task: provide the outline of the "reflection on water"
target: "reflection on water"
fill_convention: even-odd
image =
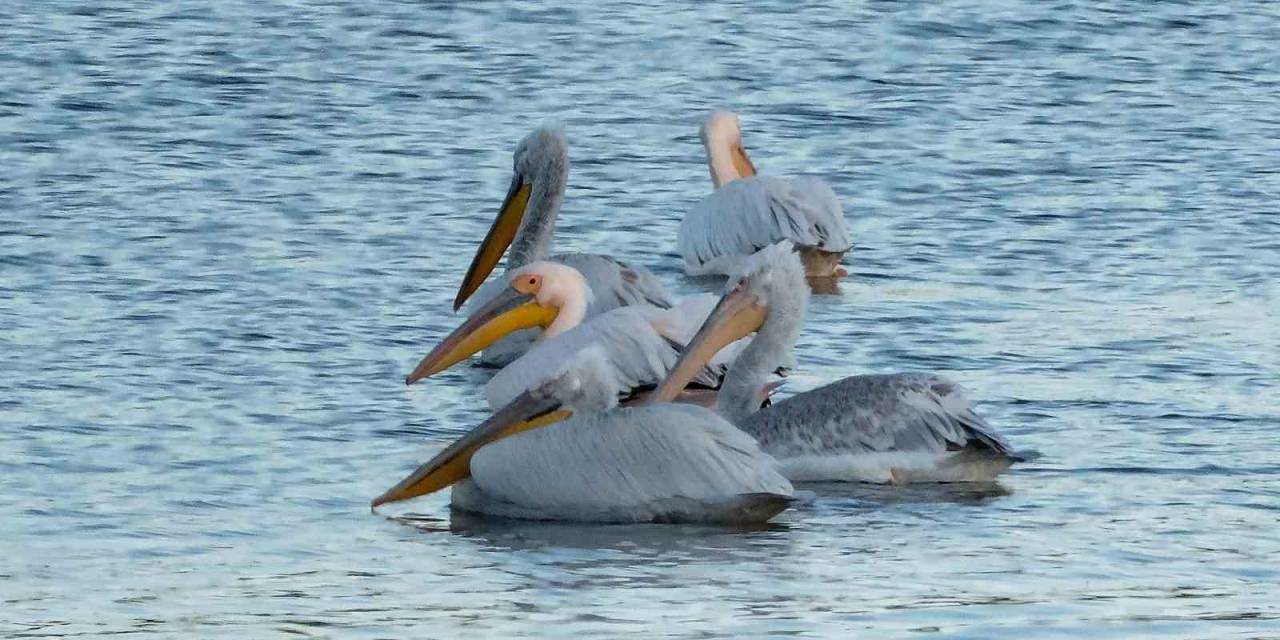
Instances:
[[[483,516],[459,510],[450,510],[447,520],[432,516],[415,514],[391,517],[395,521],[428,534],[450,533],[495,548],[526,549],[552,548],[557,549],[608,549],[659,554],[684,551],[690,549],[706,549],[710,546],[737,547],[736,541],[751,539],[745,534],[782,533],[789,528],[782,523],[724,526],[694,525],[622,524],[589,526],[581,524],[547,521],[531,521]]]
[[[928,484],[899,486],[844,483],[804,483],[797,488],[815,493],[815,501],[819,498],[858,501],[869,503],[873,507],[905,503],[949,503],[961,505],[982,505],[1011,494],[1010,490],[997,481],[993,482],[954,484]]]
[[[812,293],[820,295],[839,295],[840,291],[840,284],[843,278],[827,277],[814,277],[810,276],[807,279]]]
[[[308,2],[149,4],[70,1],[9,4],[0,41],[0,360],[0,637],[151,635],[162,637],[560,637],[569,636],[806,637],[1278,637],[1276,516],[1280,509],[1275,390],[1280,382],[1280,238],[1274,3],[980,5],[964,2],[670,5]],[[711,188],[697,136],[699,117],[721,105],[741,111],[746,142],[762,174],[824,176],[845,204],[855,244],[836,292],[814,297],[784,395],[857,372],[936,371],[957,379],[1018,450],[1043,451],[989,487],[804,486],[810,497],[761,530],[474,521],[434,495],[410,504],[415,517],[369,514],[368,501],[485,414],[479,388],[490,372],[463,366],[407,389],[402,377],[459,319],[446,310],[509,182],[513,144],[546,119],[565,124],[573,160],[557,248],[602,251],[651,267],[675,294],[720,290],[717,279],[682,277],[674,241],[682,213]]]

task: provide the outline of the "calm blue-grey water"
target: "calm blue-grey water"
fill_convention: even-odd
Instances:
[[[903,2],[715,3],[692,8],[589,1],[559,6],[399,2],[205,2],[46,2],[0,4],[0,636],[335,637],[562,637],[572,634],[671,636],[1280,638],[1280,65],[1280,10],[1272,3]],[[763,173],[823,175],[843,200],[856,243],[840,295],[814,299],[790,393],[851,373],[930,369],[957,378],[1016,447],[1043,453],[990,488],[896,489],[818,487],[818,499],[761,530],[511,524],[451,518],[443,495],[415,502],[402,520],[369,513],[367,501],[480,418],[482,371],[464,368],[408,389],[401,378],[456,319],[447,305],[507,186],[515,141],[545,120],[565,124],[573,163],[557,246],[608,251],[652,267],[677,293],[707,288],[680,275],[673,242],[681,215],[711,187],[696,134],[702,114],[717,106],[741,111],[747,144]]]

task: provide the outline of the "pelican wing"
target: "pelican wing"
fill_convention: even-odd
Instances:
[[[504,406],[522,392],[552,377],[576,354],[583,349],[595,345],[600,346],[624,389],[633,389],[654,385],[663,379],[678,357],[680,345],[673,336],[663,334],[659,328],[668,311],[644,304],[618,308],[605,312],[558,336],[535,344],[523,355],[496,374],[486,386],[486,396],[492,408]],[[706,368],[694,381],[709,387],[718,386],[719,376],[710,368]]]
[[[813,178],[788,179],[766,176],[757,176],[728,182],[697,204],[684,218],[679,233],[679,242],[687,273],[691,275],[721,274],[730,272],[738,260],[776,242],[789,239],[798,246],[843,253],[852,246],[838,199],[826,182]]]
[[[913,374],[852,376],[817,389],[788,398],[750,416],[741,427],[758,439],[765,450],[781,458],[818,454],[846,453],[943,453],[976,446],[1002,454],[1010,454],[1010,447],[973,409],[958,385],[940,376]]]
[[[753,439],[707,409],[685,405],[653,405],[575,416],[553,426],[528,431],[485,446],[471,460],[472,485],[456,488],[453,501],[461,508],[514,517],[621,522],[725,520],[764,520],[784,508],[793,492],[790,482],[777,471],[775,461],[762,451]]]
[[[569,266],[579,271],[586,279],[594,295],[594,299],[588,315],[592,315],[623,306],[647,304],[662,308],[670,307],[671,303],[660,281],[646,267],[630,264],[602,254],[573,253],[553,255],[550,260]]]

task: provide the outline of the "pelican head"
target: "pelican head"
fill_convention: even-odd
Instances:
[[[654,402],[668,402],[686,386],[713,355],[730,343],[756,332],[750,344],[738,357],[725,381],[729,386],[734,371],[740,368],[767,372],[788,361],[788,353],[797,337],[809,295],[800,258],[791,241],[783,241],[762,249],[745,261],[729,281],[728,290],[691,340],[666,378],[653,393]],[[743,385],[750,384],[758,388],[758,381],[744,381]]]
[[[512,332],[527,328],[540,327],[544,330],[538,340],[544,340],[565,332],[581,323],[592,300],[591,290],[584,277],[572,267],[548,261],[537,261],[514,270],[507,276],[508,286],[492,300],[479,309],[426,356],[406,379],[407,385],[446,369],[495,343]]]
[[[756,175],[756,170],[744,147],[738,116],[731,111],[717,110],[708,115],[700,129],[700,136],[706,152],[714,186],[718,187],[735,179]]]
[[[580,350],[563,369],[543,383],[521,394],[478,426],[451,444],[396,485],[372,501],[372,506],[421,496],[443,489],[469,476],[471,457],[485,445],[521,432],[550,425],[565,419],[574,413],[606,410],[616,406],[620,384],[601,347],[595,346]]]
[[[533,131],[517,145],[513,159],[514,173],[510,187],[496,218],[477,251],[454,301],[455,312],[469,298],[492,271],[507,249],[511,247],[512,259],[510,263],[517,266],[548,254],[551,233],[565,188],[569,166],[566,137],[558,128],[544,126]]]

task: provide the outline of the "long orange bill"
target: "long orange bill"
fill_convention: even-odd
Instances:
[[[533,296],[508,288],[476,312],[424,357],[405,381],[407,385],[444,370],[490,346],[512,332],[527,328],[550,325],[558,313],[558,308],[541,306]]]
[[[507,194],[495,220],[478,249],[454,300],[453,308],[456,312],[462,305],[480,286],[497,264],[513,240],[523,219],[531,195],[531,184],[523,182],[521,176],[515,175]]]
[[[470,476],[470,462],[474,454],[485,445],[521,432],[555,423],[569,416],[571,412],[561,408],[559,402],[553,398],[535,398],[528,392],[524,392],[509,404],[496,412],[488,419],[447,447],[394,486],[372,501],[371,506],[376,507],[385,503],[409,499],[438,491]]]
[[[731,292],[723,297],[712,311],[698,332],[688,344],[672,369],[648,399],[651,404],[672,402],[714,355],[727,345],[759,329],[767,318],[767,308],[760,304],[756,295],[745,292],[745,285],[740,285]]]

